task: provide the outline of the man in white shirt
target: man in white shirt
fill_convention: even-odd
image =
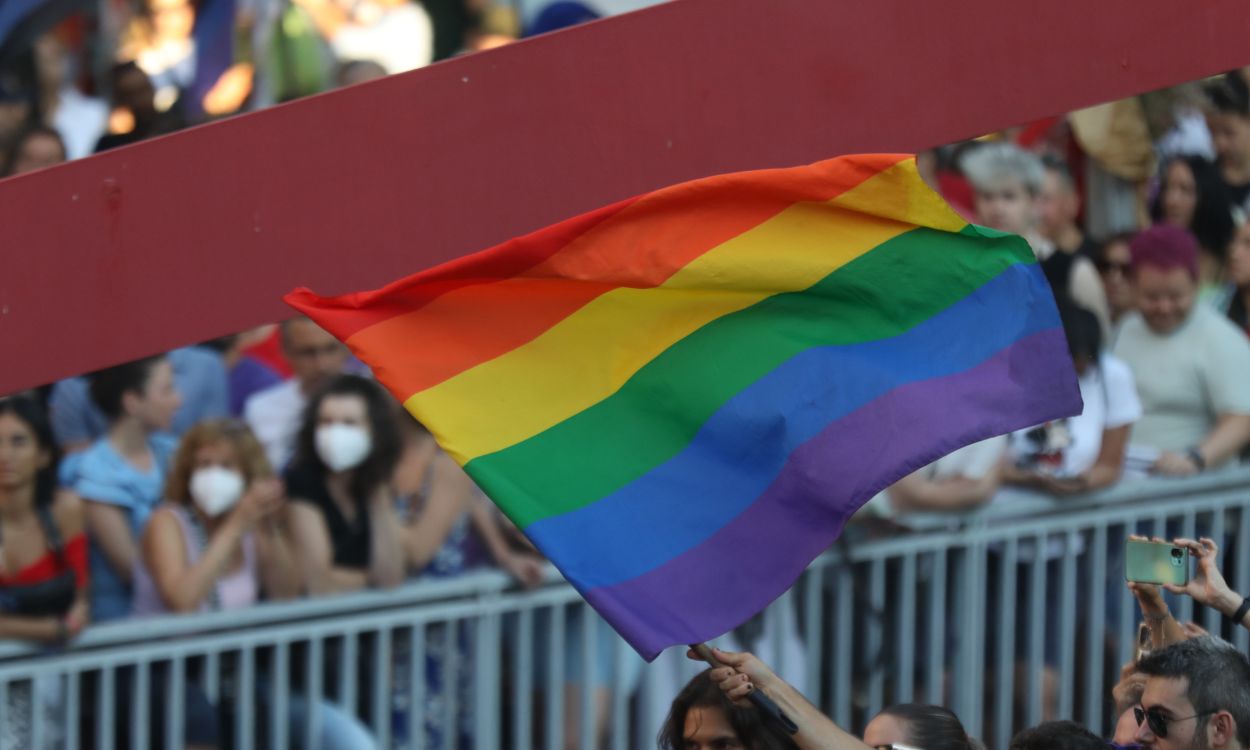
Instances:
[[[432,61],[434,44],[432,23],[424,7],[408,0],[294,0],[307,10],[339,61],[365,60],[379,63],[389,75],[407,71],[427,65]]]
[[[1131,242],[1132,262],[1131,271],[1138,311],[1125,318],[1113,352],[1133,369],[1144,413],[1133,434],[1134,454],[1142,447],[1159,454],[1152,467],[1153,474],[1190,475],[1232,460],[1250,443],[1250,342],[1233,324],[1208,306],[1196,303],[1198,286],[1197,241],[1184,229],[1160,225],[1139,234]]]
[[[297,434],[308,398],[333,376],[344,372],[350,356],[347,347],[307,318],[301,317],[284,322],[281,327],[281,337],[284,352],[294,372],[293,378],[257,393],[248,399],[244,408],[244,419],[265,448],[266,453],[275,470],[280,472],[291,459]]]

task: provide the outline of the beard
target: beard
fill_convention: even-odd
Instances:
[[[1200,717],[1196,726],[1194,735],[1187,749],[1188,750],[1209,750],[1210,746],[1207,740],[1206,725],[1208,717]]]

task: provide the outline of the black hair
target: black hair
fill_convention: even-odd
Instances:
[[[0,165],[0,176],[11,176],[16,165],[19,153],[27,141],[38,136],[54,138],[59,145],[63,156],[67,156],[67,150],[63,139],[59,132],[53,128],[39,122],[27,125],[14,136],[2,165]]]
[[[891,706],[882,711],[880,715],[887,715],[902,721],[906,727],[907,744],[928,750],[971,750],[975,747],[957,716],[947,708],[933,705],[909,703]]]
[[[1107,743],[1087,729],[1072,721],[1050,721],[1020,732],[1010,741],[1009,750],[1107,750]]]
[[[400,457],[402,442],[393,400],[373,381],[357,375],[337,375],[313,396],[306,407],[297,440],[294,464],[326,474],[329,470],[316,451],[315,438],[321,405],[328,397],[343,396],[355,396],[364,399],[371,437],[371,449],[368,458],[353,471],[351,490],[354,500],[360,504],[366,503],[372,493],[389,482]]]
[[[1149,677],[1187,678],[1186,694],[1196,713],[1209,715],[1199,716],[1197,731],[1201,731],[1206,725],[1210,712],[1223,711],[1230,713],[1236,725],[1236,738],[1243,747],[1250,745],[1250,660],[1228,642],[1211,636],[1203,636],[1176,643],[1152,653],[1138,662],[1137,670]]]
[[[90,395],[96,405],[111,423],[122,416],[123,395],[130,392],[142,394],[156,365],[165,360],[163,354],[136,360],[97,371],[88,375]]]
[[[734,705],[711,679],[709,669],[698,674],[682,689],[673,701],[657,739],[660,750],[682,750],[685,746],[685,721],[690,710],[696,708],[709,708],[721,711],[745,748],[749,750],[797,750],[797,746],[787,733],[771,719],[752,707],[744,708]]]
[[[40,507],[50,507],[53,502],[57,484],[57,474],[56,467],[59,456],[53,433],[44,411],[33,398],[25,395],[19,395],[0,398],[0,415],[11,414],[27,425],[33,434],[40,450],[47,451],[51,458],[50,463],[37,472],[35,482],[35,506]]]
[[[1085,357],[1096,365],[1102,352],[1102,335],[1101,326],[1095,314],[1071,301],[1060,298],[1057,302],[1060,318],[1068,344],[1070,354],[1074,359],[1079,356]]]
[[[1070,191],[1075,192],[1076,188],[1076,184],[1071,170],[1067,162],[1063,159],[1052,154],[1044,154],[1041,158],[1045,170],[1055,173],[1066,187]]]
[[[1160,172],[1160,187],[1151,206],[1150,215],[1156,222],[1162,218],[1164,186],[1168,172],[1174,163],[1183,162],[1189,167],[1195,183],[1196,199],[1194,213],[1190,226],[1184,228],[1190,230],[1202,248],[1222,260],[1226,257],[1235,228],[1226,186],[1215,163],[1199,155],[1178,155],[1164,163]]]
[[[1213,79],[1204,86],[1204,90],[1210,103],[1217,112],[1244,116],[1250,116],[1250,85],[1240,72],[1233,70]]]
[[[1105,265],[1108,261],[1107,252],[1110,247],[1116,244],[1122,244],[1129,246],[1135,233],[1131,231],[1125,231],[1112,234],[1093,246],[1090,252],[1090,259],[1100,271],[1105,269]]]

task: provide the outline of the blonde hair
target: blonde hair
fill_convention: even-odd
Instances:
[[[213,420],[199,423],[186,432],[182,438],[171,465],[165,488],[164,499],[184,505],[190,501],[189,485],[195,462],[196,453],[205,446],[220,443],[228,444],[234,451],[246,484],[250,486],[254,481],[272,477],[274,472],[260,443],[248,427],[237,420]]]

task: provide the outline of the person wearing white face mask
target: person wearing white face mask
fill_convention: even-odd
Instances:
[[[392,477],[399,457],[401,442],[392,400],[373,381],[354,375],[340,375],[328,383],[308,404],[297,441],[295,458],[285,474],[291,505],[289,512],[291,533],[306,593],[322,594],[398,585],[404,579],[405,563],[398,522],[395,516]]]
[[[154,512],[143,535],[142,554],[135,582],[134,615],[241,608],[261,599],[293,598],[298,592],[299,582],[290,545],[278,522],[285,502],[282,484],[274,477],[261,447],[246,427],[228,422],[215,421],[198,424],[184,437],[175,456],[165,492],[166,502]]]
[[[299,594],[301,583],[292,546],[284,525],[285,495],[282,483],[275,478],[262,446],[244,424],[225,420],[199,423],[184,436],[175,455],[165,492],[166,502],[153,513],[143,537],[142,554],[135,568],[134,615],[151,615],[165,613],[240,609],[264,600],[292,599]],[[326,702],[318,700],[319,732],[324,747],[373,747],[373,740],[361,722]],[[213,708],[192,679],[187,682],[188,720],[215,724],[228,733],[233,700],[223,700]],[[290,736],[302,739],[310,702],[297,692],[287,697]],[[255,691],[262,704],[268,704],[269,664],[261,662]],[[266,729],[258,723],[255,736],[264,737]],[[227,672],[222,683],[229,686],[235,677]],[[262,708],[259,719],[268,719],[268,712]]]

